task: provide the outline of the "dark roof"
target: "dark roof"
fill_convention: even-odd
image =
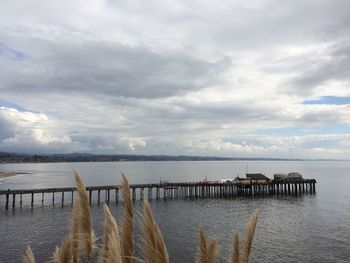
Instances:
[[[254,180],[270,180],[269,178],[264,175],[260,173],[248,173],[247,172],[246,177],[251,179]]]

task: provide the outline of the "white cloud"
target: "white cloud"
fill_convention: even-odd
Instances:
[[[64,147],[64,145],[69,145],[73,142],[70,137],[59,131],[57,123],[54,121],[49,119],[45,114],[30,112],[22,112],[12,108],[0,107],[0,122],[1,126],[5,127],[5,132],[1,132],[0,142],[0,146],[4,149],[10,150],[12,147],[21,148],[21,147],[29,149],[28,145],[34,145],[36,149],[40,146],[52,146],[53,148],[57,146]]]
[[[303,101],[324,96],[350,96],[349,1],[295,1],[282,3],[275,0],[253,1],[224,1],[219,4],[208,1],[96,1],[62,1],[55,4],[31,0],[26,2],[4,1],[0,13],[0,85],[1,99],[34,111],[21,111],[3,107],[0,113],[0,137],[2,149],[20,151],[69,152],[76,151],[104,153],[186,154],[298,157],[337,156],[349,151],[341,145],[347,145],[344,133],[350,133],[350,105],[303,105]],[[286,134],[274,135],[274,130],[291,129]],[[262,136],[257,135],[263,130],[272,130]],[[305,136],[305,129],[315,135]],[[343,130],[337,130],[336,126],[341,126]]]

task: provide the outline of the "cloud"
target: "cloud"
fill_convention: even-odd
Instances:
[[[78,93],[82,95],[102,94],[115,97],[155,98],[179,95],[220,83],[219,76],[231,67],[230,59],[222,58],[214,62],[207,61],[193,56],[175,51],[159,52],[148,47],[126,45],[111,41],[89,40],[78,35],[64,41],[57,39],[51,40],[36,38],[30,36],[23,40],[23,49],[31,47],[35,50],[40,47],[40,51],[29,55],[31,59],[20,64],[14,62],[9,64],[6,60],[0,62],[1,76],[3,80],[2,88],[5,92],[36,93],[69,93],[73,95]]]
[[[314,89],[323,84],[329,82],[336,81],[340,82],[350,83],[349,72],[350,74],[350,43],[348,39],[338,42],[330,47],[324,55],[320,56],[316,60],[305,67],[299,75],[293,81],[294,85],[300,87],[310,89]]]
[[[42,146],[54,149],[56,147],[63,147],[72,143],[71,138],[56,131],[58,128],[54,121],[49,119],[46,115],[38,113],[28,112],[22,112],[12,108],[0,107],[0,125],[2,129],[0,140],[0,145],[3,150],[24,149],[27,151],[33,146],[38,149]]]
[[[224,1],[219,4],[208,1],[150,1],[146,3],[139,1],[94,0],[69,2],[64,0],[56,4],[31,0],[26,2],[5,1],[0,12],[0,102],[1,106],[0,127],[1,149],[12,151],[65,152],[168,154],[195,154],[237,156],[268,156],[287,157],[340,156],[346,152],[346,134],[350,133],[350,110],[348,104],[305,104],[313,98],[349,97],[349,55],[350,1],[297,1],[282,3],[276,0],[250,1]]]

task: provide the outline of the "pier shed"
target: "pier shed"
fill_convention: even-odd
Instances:
[[[246,178],[251,180],[252,182],[257,183],[269,183],[271,181],[270,178],[266,177],[264,174],[260,173],[247,173],[246,176]]]

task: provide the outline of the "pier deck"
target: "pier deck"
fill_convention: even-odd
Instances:
[[[155,199],[186,198],[232,198],[242,196],[252,197],[256,196],[273,195],[301,195],[306,193],[311,194],[315,194],[315,190],[316,179],[303,179],[296,181],[274,181],[263,183],[233,183],[227,184],[219,182],[190,182],[168,183],[138,184],[130,185],[133,200],[143,200],[146,193],[148,199],[153,199],[155,193]],[[13,209],[17,206],[16,197],[19,197],[19,204],[21,207],[24,201],[29,202],[32,208],[34,205],[34,201],[41,197],[40,201],[43,205],[45,195],[51,194],[51,201],[53,205],[59,203],[63,206],[68,200],[72,204],[74,197],[75,187],[64,187],[62,188],[23,189],[16,189],[0,190],[0,206],[5,198],[4,206],[7,210],[11,201]],[[115,203],[119,201],[119,185],[108,185],[106,186],[91,186],[85,187],[88,193],[90,205],[95,199],[99,204],[102,200],[107,203],[114,199]],[[101,192],[104,193],[104,198],[101,196]]]

